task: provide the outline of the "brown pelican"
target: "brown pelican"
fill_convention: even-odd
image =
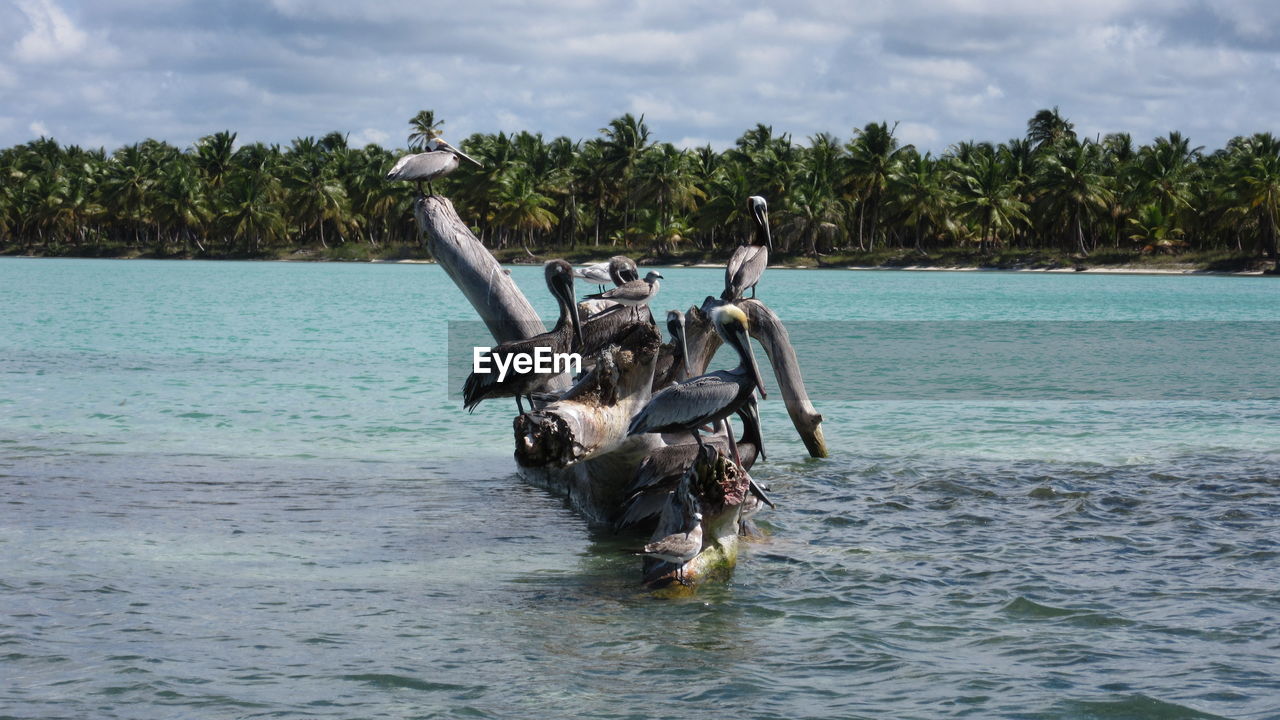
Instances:
[[[643,280],[639,279],[628,281],[608,291],[585,296],[589,299],[596,299],[609,300],[624,306],[632,308],[635,319],[639,320],[639,308],[647,305],[657,294],[660,288],[659,280],[664,277],[657,271],[649,271]]]
[[[748,206],[757,227],[757,243],[762,234],[765,241],[761,244],[743,244],[735,250],[726,267],[725,288],[720,298],[731,303],[742,297],[746,290],[750,287],[752,298],[756,295],[756,286],[768,264],[769,253],[772,249],[771,236],[768,221],[767,203],[762,196],[751,196],[748,200]]]
[[[655,394],[642,411],[631,420],[627,435],[651,432],[690,432],[700,446],[704,444],[698,431],[704,425],[717,422],[736,412],[751,398],[752,392],[758,389],[763,399],[766,394],[747,334],[748,317],[739,307],[725,303],[711,311],[711,322],[716,331],[738,354],[740,362],[734,370],[720,370],[690,379],[664,389]]]
[[[626,491],[631,494],[626,502],[623,515],[617,522],[616,528],[629,526],[659,514],[669,501],[672,492],[682,477],[698,458],[700,448],[695,442],[660,447],[650,452],[637,470],[635,478]],[[737,411],[743,422],[743,435],[736,443],[743,471],[750,469],[758,459],[765,459],[760,421],[756,402],[753,397]],[[730,454],[729,444],[725,438],[715,437],[705,441],[707,447],[714,448],[717,453]],[[762,504],[753,491],[749,500]]]
[[[509,359],[519,354],[532,354],[536,348],[545,347],[553,353],[566,353],[582,345],[581,327],[573,287],[574,280],[573,267],[563,260],[553,260],[546,263],[544,270],[547,286],[560,306],[560,315],[556,325],[551,331],[526,339],[503,343],[488,351],[491,367],[510,367],[503,379],[499,380],[500,374],[495,370],[485,373],[471,373],[464,384],[464,407],[471,412],[485,398],[515,396],[520,415],[525,413],[520,399],[542,389],[543,385],[560,373],[517,372]]]
[[[685,331],[685,317],[684,313],[674,310],[667,312],[667,326],[672,338],[672,342],[679,353],[684,375],[682,379],[686,379],[692,375],[689,359]]]
[[[407,155],[399,159],[392,169],[386,175],[386,180],[411,180],[416,182],[419,195],[422,195],[422,183],[426,182],[430,191],[434,194],[430,184],[432,180],[450,174],[459,166],[461,158],[482,167],[481,163],[455,148],[441,138],[434,138],[427,142],[427,152]]]
[[[671,341],[672,351],[661,355],[655,368],[653,388],[662,388],[693,376],[689,363],[687,345],[685,337],[685,315],[677,310],[670,310],[667,314],[667,327],[671,335]]]

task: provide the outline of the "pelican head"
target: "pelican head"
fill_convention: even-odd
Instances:
[[[764,197],[756,195],[748,197],[748,207],[756,224],[758,229],[764,234],[766,247],[772,252],[771,232],[769,227],[767,202]]]
[[[583,342],[580,320],[574,290],[575,273],[573,267],[564,260],[556,259],[547,262],[544,267],[545,280],[550,291],[557,300],[567,311],[574,330],[578,348],[582,348]]]
[[[738,352],[742,366],[748,368],[762,399],[768,397],[751,347],[748,334],[748,317],[744,311],[735,305],[727,303],[717,307],[711,311],[711,319],[713,327],[723,340]]]
[[[666,314],[667,326],[672,338],[673,343],[678,343],[682,358],[685,376],[687,378],[692,377],[689,361],[685,332],[685,318],[684,314],[676,310],[671,310]]]
[[[436,137],[428,141],[426,146],[428,151],[434,152],[439,151],[449,152],[461,158],[465,159],[478,166],[483,167],[481,163],[457,149],[441,138]]]

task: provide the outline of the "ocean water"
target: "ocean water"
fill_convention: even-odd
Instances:
[[[4,259],[0,259],[0,718],[545,718],[743,717],[766,718],[1280,718],[1280,359],[1270,351],[1280,319],[1280,284],[1261,278],[769,270],[759,294],[793,328],[832,455],[808,459],[774,393],[762,408],[770,458],[752,473],[772,488],[779,507],[758,517],[768,536],[746,546],[732,578],[675,599],[643,591],[631,539],[588,526],[555,495],[520,480],[511,457],[512,402],[490,401],[468,416],[446,386],[448,324],[475,316],[436,266]],[[658,306],[687,307],[719,289],[718,270],[668,269]],[[555,311],[536,267],[511,270],[545,318]],[[1101,364],[1056,362],[1101,330],[1113,340],[1091,355]],[[910,353],[886,351],[905,336]],[[1044,381],[1043,394],[1016,391]]]

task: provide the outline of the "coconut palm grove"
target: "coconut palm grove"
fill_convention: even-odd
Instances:
[[[755,193],[768,198],[777,256],[798,262],[904,265],[966,264],[1008,267],[1177,261],[1223,270],[1276,269],[1280,212],[1280,139],[1268,132],[1233,138],[1221,149],[1207,150],[1176,131],[1142,145],[1123,132],[1092,138],[1080,136],[1055,107],[1039,111],[1028,121],[1026,135],[999,144],[961,140],[937,157],[898,140],[893,123],[874,122],[853,130],[848,141],[824,132],[800,142],[763,124],[745,131],[728,150],[684,149],[654,139],[643,118],[629,114],[610,120],[593,139],[545,138],[541,133],[473,134],[456,144],[485,167],[466,167],[434,184],[500,259],[516,260],[554,252],[576,260],[603,256],[618,249],[670,261],[724,258],[749,230],[745,199]],[[65,146],[48,137],[0,151],[0,251],[6,254],[226,258],[398,259],[425,256],[412,214],[413,185],[383,179],[403,150],[349,146],[342,133],[294,139],[287,147],[242,141],[226,130],[201,138],[187,149],[150,139],[113,150]],[[445,128],[432,111],[424,110],[410,120],[409,151],[418,150]]]

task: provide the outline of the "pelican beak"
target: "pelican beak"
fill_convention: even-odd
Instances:
[[[443,140],[438,140],[439,145],[458,156],[474,164],[479,167],[483,167],[482,163],[464,153]]]
[[[736,349],[747,362],[754,381],[762,399],[768,398],[762,379],[750,342],[745,326],[736,324],[729,336]]]
[[[674,310],[669,312],[668,317],[668,329],[672,336],[673,342],[678,342],[686,378],[692,377],[685,334],[685,319],[684,314]]]
[[[773,248],[771,238],[771,233],[768,220],[768,213],[767,208],[761,205],[755,205],[752,209],[753,216],[759,228],[763,231],[768,249],[772,252]]]

